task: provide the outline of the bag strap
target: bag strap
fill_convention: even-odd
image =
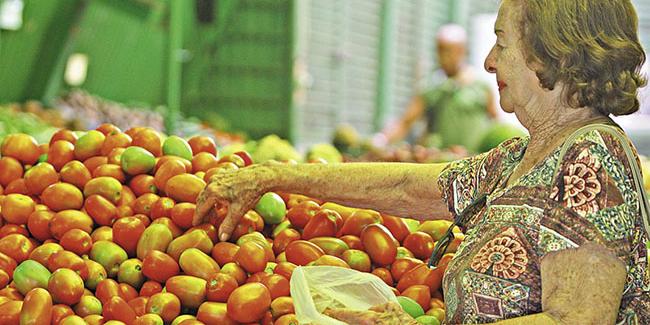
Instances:
[[[640,167],[637,163],[635,156],[626,136],[618,129],[612,126],[604,124],[590,124],[579,129],[569,136],[561,148],[557,164],[553,176],[557,175],[564,156],[569,148],[577,138],[595,130],[604,132],[609,134],[619,141],[624,150],[629,164],[632,171],[633,180],[638,194],[638,199],[643,220],[645,231],[650,239],[650,202],[648,200],[648,195],[645,190],[643,184],[643,179],[641,175]],[[646,244],[647,248],[650,249],[650,240]]]

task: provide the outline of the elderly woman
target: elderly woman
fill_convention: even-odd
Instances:
[[[487,153],[447,165],[376,164],[304,165],[260,165],[216,176],[200,198],[194,223],[199,223],[217,203],[229,204],[228,215],[219,230],[222,240],[227,240],[242,214],[252,207],[262,193],[273,190],[299,193],[352,206],[376,209],[390,214],[427,219],[445,218],[462,214],[466,238],[447,268],[443,282],[448,323],[558,324],[650,324],[650,270],[647,257],[647,236],[639,202],[641,196],[632,178],[637,156],[624,149],[630,144],[609,116],[630,114],[638,110],[637,89],[645,83],[638,72],[645,56],[637,37],[637,17],[630,0],[503,0],[495,27],[497,41],[485,62],[485,68],[496,75],[503,110],[516,114],[531,136],[509,140]],[[339,313],[340,318],[353,324],[370,323],[381,313],[369,311],[364,313]]]

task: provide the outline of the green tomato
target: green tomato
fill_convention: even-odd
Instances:
[[[163,153],[165,155],[171,155],[180,157],[191,161],[193,156],[192,155],[192,151],[191,147],[188,142],[178,136],[172,135],[165,140],[162,147]]]
[[[24,295],[31,290],[37,287],[47,289],[48,287],[48,283],[51,273],[45,266],[33,260],[25,260],[15,268],[13,276],[13,280],[17,289]]]
[[[121,156],[121,166],[124,171],[128,174],[132,175],[145,174],[154,168],[155,164],[155,157],[150,152],[143,148],[135,146],[131,146],[124,150]]]
[[[419,317],[425,314],[423,309],[417,302],[410,298],[405,296],[398,296],[397,299],[403,310],[407,313],[412,317],[417,319]]]
[[[127,260],[128,256],[122,247],[110,241],[101,240],[94,243],[90,252],[90,259],[102,265],[107,272],[108,277],[115,278],[118,274],[119,268],[122,263]]]
[[[440,325],[440,322],[436,317],[428,315],[423,315],[418,317],[417,316],[416,320],[418,323],[426,325]]]
[[[264,220],[266,224],[279,224],[284,218],[287,212],[285,203],[279,195],[273,192],[268,192],[263,195],[260,199],[255,207],[255,211],[259,213]]]

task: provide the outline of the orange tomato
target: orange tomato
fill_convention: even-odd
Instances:
[[[144,174],[134,176],[129,183],[129,186],[136,196],[141,196],[147,193],[151,193],[154,194],[158,193],[158,190],[154,183],[154,177],[150,175]]]
[[[228,274],[222,273],[214,273],[207,279],[206,288],[206,296],[208,301],[219,302],[226,302],[231,293],[237,288],[239,284],[235,278]]]
[[[105,140],[105,135],[100,132],[95,130],[91,130],[79,138],[75,144],[75,158],[82,161],[92,157],[99,156],[101,155],[101,149]]]
[[[430,305],[431,295],[428,285],[413,285],[403,290],[400,295],[408,297],[412,299],[418,303],[424,310],[428,310]]]
[[[207,234],[204,230],[197,229],[182,235],[175,239],[170,242],[167,248],[167,253],[177,262],[182,252],[189,248],[197,248],[206,254],[211,252],[212,247],[213,249],[213,244]]]
[[[48,324],[51,322],[52,314],[52,305],[53,307],[52,298],[48,291],[42,288],[34,288],[27,293],[24,300],[20,313],[20,324],[34,324],[32,325]]]
[[[295,314],[291,313],[292,314],[287,314],[280,317],[274,322],[274,325],[299,325],[298,319],[296,318]]]
[[[48,186],[42,193],[41,196],[42,203],[46,205],[50,209],[56,212],[64,210],[79,210],[83,205],[83,194],[76,186],[67,183],[59,182]]]
[[[131,135],[132,139],[131,146],[136,146],[144,148],[156,157],[162,156],[162,139],[159,133],[153,129],[149,128],[145,128]]]
[[[132,139],[128,134],[124,133],[117,133],[113,134],[107,135],[105,140],[101,148],[100,152],[102,156],[108,156],[113,149],[118,148],[126,148],[131,145]]]
[[[121,183],[126,183],[126,176],[120,165],[107,163],[96,166],[92,171],[92,177],[95,178],[105,176],[114,178]],[[90,158],[93,159],[95,158]]]
[[[29,232],[25,227],[24,225],[8,224],[3,225],[5,226],[0,227],[0,238],[2,238],[11,234],[21,234],[25,236],[29,236]]]
[[[192,171],[192,165],[191,161],[188,160],[177,156],[164,156],[162,157],[156,158],[156,164],[154,167],[154,175],[166,162],[173,161],[178,161],[182,163],[185,167],[185,173],[191,173]]]
[[[84,204],[84,208],[88,214],[96,224],[103,226],[110,226],[117,219],[118,215],[117,207],[107,199],[99,195],[95,194],[87,197]]]
[[[11,157],[15,158],[25,165],[33,165],[38,159],[40,152],[37,141],[32,136],[21,133],[15,133],[6,136],[3,141],[0,151],[3,157]]]
[[[107,278],[107,273],[105,268],[99,263],[89,259],[84,259],[84,263],[85,263],[88,270],[88,274],[87,278],[84,283],[88,289],[95,290],[101,281]]]
[[[197,154],[192,158],[192,172],[194,173],[201,172],[199,171],[205,172],[212,168],[217,166],[219,163],[218,159],[212,154],[205,152],[201,152]]]
[[[0,270],[2,270],[6,272],[9,276],[13,277],[13,272],[14,270],[17,266],[17,262],[11,257],[3,253],[0,253]]]
[[[151,208],[150,218],[153,220],[163,217],[171,217],[171,212],[175,204],[174,200],[170,198],[166,197],[162,197],[154,203]]]
[[[54,325],[57,324],[61,324],[62,320],[69,316],[74,316],[74,312],[71,307],[64,304],[55,304],[52,308],[52,323],[50,323]]]
[[[136,298],[135,298],[128,301],[129,306],[130,306],[138,317],[143,315],[146,314],[146,305],[150,297],[146,296],[141,296]]]
[[[0,324],[20,324],[20,313],[23,305],[23,301],[9,301],[0,305]]]
[[[164,321],[166,323],[170,322],[180,314],[181,308],[181,304],[179,298],[175,295],[171,293],[166,292],[164,293],[159,293],[155,294],[150,297],[146,307],[147,313],[151,313],[158,314]]]
[[[211,251],[211,255],[214,260],[220,265],[225,265],[226,263],[235,262],[235,256],[240,247],[232,243],[226,242],[219,242],[214,245]]]
[[[72,210],[62,210],[64,211],[57,212],[50,222],[50,230],[54,238],[59,239],[70,229],[80,229],[88,233],[91,233],[93,229],[93,222],[92,218],[82,211]]]
[[[23,167],[20,162],[16,159],[11,157],[2,157],[0,160],[0,186],[6,187],[13,181],[19,179],[23,176]]]
[[[285,251],[286,257],[288,261],[297,265],[302,266],[306,265],[324,255],[324,251],[316,245],[308,241],[302,240],[297,240],[288,244]]]
[[[166,217],[156,218],[151,224],[158,224],[166,226],[171,232],[172,236],[174,239],[184,234],[183,233],[183,232],[170,218]]]
[[[343,223],[341,216],[333,210],[325,209],[321,209],[311,218],[304,228],[302,235],[302,239],[308,240],[317,237],[330,237],[335,236],[339,227]]]
[[[94,243],[95,242],[102,240],[107,241],[113,241],[113,236],[111,227],[105,226],[101,226],[97,228],[91,233],[91,237]]]
[[[235,263],[228,263],[224,265],[223,265],[220,272],[226,274],[230,275],[237,280],[238,284],[241,285],[245,283],[246,283],[247,277],[247,273],[242,267]]]
[[[60,245],[65,249],[74,253],[80,256],[84,255],[89,253],[92,246],[92,240],[89,234],[79,229],[71,229],[65,233],[62,237],[60,241]]]
[[[140,296],[149,297],[157,293],[163,292],[162,291],[162,286],[159,282],[148,280],[150,281],[145,281],[142,286],[139,293]]]
[[[6,188],[4,189],[4,193],[5,195],[14,194],[20,194],[27,195],[29,194],[23,178],[19,179],[17,179],[8,184]]]
[[[4,220],[10,223],[22,225],[27,223],[28,218],[32,212],[34,212],[36,204],[32,198],[28,196],[20,194],[10,194],[6,195],[1,205],[1,209]]]
[[[301,239],[301,233],[294,229],[285,229],[279,233],[276,237],[273,242],[273,246],[272,247],[275,254],[279,254],[285,250],[287,245],[293,241]]]
[[[363,243],[362,243],[360,238],[356,236],[352,235],[346,235],[339,238],[340,239],[347,244],[350,249],[363,250],[364,250]]]
[[[204,302],[199,308],[196,316],[198,320],[208,324],[233,325],[239,324],[227,315],[227,303],[211,302]]]
[[[139,214],[143,214],[148,217],[150,215],[153,204],[161,198],[157,195],[152,193],[146,193],[136,198],[137,199],[130,204],[132,208],[134,213]]]
[[[63,268],[53,272],[48,282],[48,291],[51,293],[53,301],[69,305],[74,305],[79,301],[84,291],[84,284],[82,279],[74,270]]]
[[[330,255],[323,255],[316,260],[309,264],[310,265],[319,266],[323,265],[336,266],[346,268],[351,268],[347,263],[338,257]]]
[[[71,131],[67,129],[60,129],[54,133],[50,139],[49,145],[50,144],[51,145],[57,141],[62,140],[64,140],[74,144],[76,143],[77,137],[74,132]]]
[[[403,246],[413,253],[415,257],[422,260],[427,259],[430,257],[434,249],[434,242],[430,235],[423,232],[417,231],[410,234],[405,238],[403,242]]]
[[[414,258],[405,257],[403,258],[397,258],[391,266],[390,268],[392,277],[395,281],[400,281],[400,280],[404,274],[419,265],[424,263],[422,261]]]
[[[337,236],[349,235],[359,236],[366,225],[382,223],[381,215],[375,211],[369,210],[356,210],[347,218],[340,231]]]
[[[177,204],[172,208],[171,213],[171,218],[174,223],[183,229],[188,229],[192,227],[192,221],[196,207],[193,203],[182,202],[182,203]]]
[[[208,255],[196,248],[189,248],[182,253],[179,259],[179,264],[182,271],[187,275],[195,276],[203,279],[208,280],[212,274],[218,273],[220,269],[219,265]]]
[[[70,161],[74,160],[74,144],[68,141],[64,140],[59,140],[50,145],[47,155],[47,161],[54,167],[56,171],[60,171],[63,166]]]
[[[135,217],[125,217],[117,220],[113,225],[112,232],[113,230],[113,241],[124,249],[129,256],[135,256],[137,249],[137,244],[139,240],[146,228],[143,222],[139,219]]]
[[[118,320],[123,322],[126,324],[130,324],[135,321],[136,315],[132,308],[128,304],[122,297],[118,296],[114,296],[109,299],[107,303],[103,305],[102,312],[102,316],[107,320]]]
[[[64,250],[57,250],[50,255],[47,261],[47,264],[45,264],[51,272],[64,268],[69,269],[77,273],[84,280],[88,278],[88,268],[86,264],[82,258],[72,252]]]
[[[276,266],[273,272],[276,274],[283,276],[288,280],[290,280],[294,269],[298,266],[290,262],[279,262]]]
[[[267,287],[259,283],[248,283],[234,290],[228,299],[227,304],[227,313],[229,317],[236,321],[244,323],[253,322],[261,320],[270,307],[271,303],[271,295]]]
[[[286,297],[290,296],[290,285],[289,280],[282,276],[277,274],[273,274],[262,278],[261,281],[262,284],[267,287],[271,296],[271,299],[275,299],[279,297]]]
[[[291,314],[295,312],[292,298],[288,296],[284,296],[273,299],[271,303],[271,312],[274,319],[276,319],[282,316],[287,314]]]
[[[171,177],[167,182],[165,186],[165,193],[170,197],[178,202],[186,202],[195,203],[197,197],[206,185],[205,181],[191,174],[182,174]]]
[[[198,308],[202,302],[206,300],[206,280],[197,277],[185,275],[177,275],[169,278],[166,282],[165,287],[168,292],[177,296],[180,300],[182,306],[189,308]]]
[[[49,242],[51,243],[45,243],[37,247],[30,253],[29,258],[30,259],[38,262],[44,266],[48,267],[49,259],[51,255],[59,251],[64,250],[62,246],[57,243]],[[0,262],[0,269],[3,264]],[[2,260],[2,255],[0,255],[0,260]],[[13,268],[12,271],[13,273]]]
[[[61,168],[60,172],[61,180],[64,182],[69,183],[74,185],[80,189],[83,189],[88,181],[91,179],[91,174],[84,164],[79,161],[74,160],[67,163]]]
[[[293,207],[288,211],[286,216],[293,226],[301,229],[305,227],[309,221],[321,208],[317,203],[311,200],[306,200]]]
[[[102,304],[106,304],[111,298],[115,296],[119,296],[120,294],[119,284],[115,280],[107,278],[107,279],[102,280],[97,284],[95,292],[95,296],[99,299]]]
[[[108,153],[107,158],[107,162],[110,164],[120,165],[121,163],[121,157],[126,148],[114,148]]]
[[[435,292],[440,288],[443,274],[441,273],[439,268],[435,269],[430,269],[427,265],[423,263],[415,267],[409,271],[404,274],[399,281],[396,288],[401,292],[402,292],[412,285],[425,285],[429,287],[431,293]]]
[[[353,269],[363,272],[371,272],[371,261],[370,256],[365,252],[360,250],[351,249],[344,251],[340,258],[347,263]]]
[[[154,178],[154,185],[159,189],[165,189],[166,184],[169,179],[174,176],[179,175],[186,173],[186,167],[181,160],[169,160],[163,164],[156,170]]]
[[[19,264],[28,258],[31,253],[35,247],[34,243],[30,241],[27,237],[21,234],[12,234],[7,236],[0,239],[0,252],[12,258]]]
[[[178,263],[172,257],[165,253],[155,250],[150,250],[146,255],[143,261],[142,273],[150,279],[163,283],[165,282],[171,277],[178,274],[180,270]]]
[[[245,243],[240,246],[240,248],[235,256],[235,261],[245,270],[250,273],[260,272],[264,270],[268,261],[264,248],[262,246],[255,242],[250,241]]]
[[[216,157],[217,153],[217,148],[215,143],[213,139],[209,137],[197,135],[190,138],[188,142],[192,150],[193,155],[203,152],[209,153]]]
[[[400,245],[387,228],[380,224],[374,223],[376,224],[370,224],[365,227],[361,233],[361,240],[366,251],[374,263],[381,266],[389,265],[395,260],[397,253],[397,247]],[[353,219],[354,215],[349,218],[349,221]]]
[[[96,130],[102,133],[106,136],[117,134],[119,134],[122,132],[121,129],[114,125],[110,123],[102,123],[102,124],[98,126],[95,130]]]
[[[405,238],[409,235],[410,231],[404,219],[399,217],[392,216],[386,215],[382,215],[383,224],[401,244]]]

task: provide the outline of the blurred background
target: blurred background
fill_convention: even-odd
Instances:
[[[0,135],[17,130],[46,137],[57,128],[91,129],[106,121],[121,127],[149,126],[170,134],[191,135],[202,133],[212,135],[220,145],[239,143],[243,145],[269,138],[290,143],[297,152],[306,152],[318,144],[333,144],[350,160],[419,161],[443,161],[472,153],[462,148],[424,148],[406,143],[380,152],[373,149],[372,138],[403,115],[411,99],[437,67],[435,34],[438,27],[449,22],[465,26],[468,34],[468,60],[497,95],[495,78],[482,70],[483,60],[494,43],[493,25],[498,7],[498,0],[0,0]],[[650,155],[650,92],[647,88],[641,93],[643,111],[631,117],[617,119],[630,135],[641,153]],[[640,17],[640,35],[645,48],[650,48],[650,0],[633,0]],[[498,121],[519,130],[515,117],[499,110]]]

